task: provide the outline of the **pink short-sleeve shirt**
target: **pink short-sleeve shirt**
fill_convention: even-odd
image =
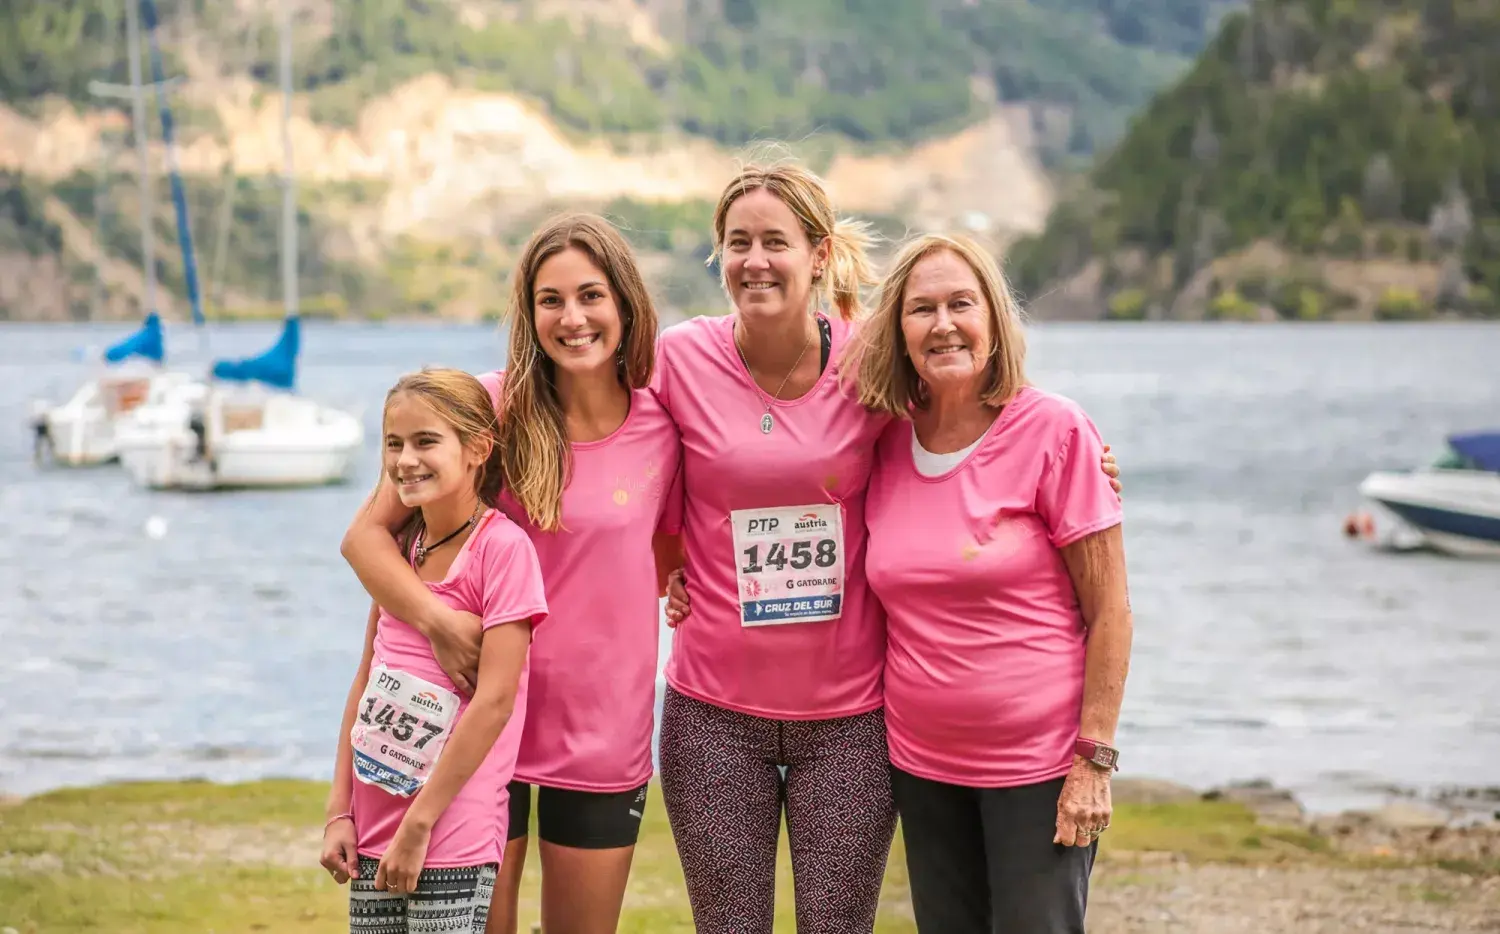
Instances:
[[[1079,728],[1084,672],[1085,631],[1071,577],[1058,549],[1122,522],[1121,504],[1099,467],[1103,444],[1093,424],[1077,404],[1029,386],[1006,405],[976,449],[955,469],[933,478],[919,474],[912,460],[912,425],[904,421],[892,425],[883,439],[867,507],[871,541],[866,562],[870,583],[889,616],[884,689],[891,760],[900,769],[931,780],[976,787],[1010,787],[1047,781],[1068,773]]]
[[[772,401],[756,387],[732,341],[733,317],[699,317],[665,330],[658,344],[657,394],[680,428],[683,447],[683,529],[692,613],[676,630],[666,677],[673,689],[696,699],[752,715],[783,719],[817,719],[853,715],[878,708],[885,642],[883,613],[865,583],[865,500],[875,443],[890,417],[869,412],[839,386],[837,361],[850,336],[850,324],[830,318],[830,363],[813,387],[798,400]],[[770,508],[797,508],[782,518],[785,523],[828,520],[830,507],[840,516],[844,575],[837,618],[766,625],[745,625],[755,611],[796,613],[791,601],[777,608],[773,594],[749,595],[739,570],[780,560],[805,571],[797,580],[819,581],[820,562],[833,550],[770,555],[768,544],[751,553],[757,542],[737,541],[731,515]],[[773,424],[769,434],[761,429],[768,407]]]
[[[457,556],[444,580],[426,584],[448,606],[482,617],[484,628],[515,622],[535,626],[549,615],[536,554],[524,532],[500,512],[487,510]],[[466,867],[499,862],[508,823],[507,788],[514,771],[527,708],[527,673],[523,668],[512,714],[497,742],[434,825],[424,866],[431,868]],[[374,645],[374,664],[404,671],[458,694],[456,688],[437,663],[428,640],[412,627],[381,610]],[[352,800],[358,852],[376,859],[385,853],[412,801],[355,779]],[[461,693],[455,729],[468,707],[469,698]]]
[[[550,609],[549,624],[538,631],[531,650],[528,716],[514,777],[522,781],[577,791],[620,792],[643,786],[652,775],[651,743],[658,654],[659,599],[652,541],[656,531],[675,532],[669,502],[681,458],[676,425],[649,389],[633,391],[628,416],[616,431],[600,441],[572,443],[572,473],[562,499],[562,530],[550,533],[535,526],[509,492],[502,495],[502,508],[526,532],[537,552]],[[495,372],[479,378],[497,397],[502,375]]]

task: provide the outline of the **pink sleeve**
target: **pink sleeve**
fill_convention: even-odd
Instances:
[[[655,366],[649,388],[670,416],[671,406],[668,385],[669,381],[668,374],[670,367],[667,350],[671,342],[660,337],[657,341]]]
[[[662,534],[680,535],[682,531],[684,506],[683,501],[683,469],[680,463],[671,483],[666,492],[656,531]]]
[[[548,611],[538,558],[529,539],[519,532],[514,536],[498,536],[488,542],[483,554],[482,625],[484,629],[514,621],[525,620],[536,626],[546,618]]]
[[[1100,465],[1103,454],[1103,442],[1094,424],[1081,409],[1070,404],[1060,410],[1057,417],[1063,421],[1061,445],[1042,472],[1036,498],[1037,512],[1046,524],[1052,544],[1060,549],[1093,533],[1118,525],[1122,520],[1122,506]]]
[[[494,371],[476,377],[489,393],[497,413],[500,405],[500,395],[503,378],[503,371]]]

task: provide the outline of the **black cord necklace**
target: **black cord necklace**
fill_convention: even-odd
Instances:
[[[476,507],[474,514],[456,529],[438,541],[430,545],[425,545],[423,539],[425,528],[418,534],[414,544],[414,562],[416,567],[421,567],[429,554],[455,538],[475,523],[480,515],[481,507]]]

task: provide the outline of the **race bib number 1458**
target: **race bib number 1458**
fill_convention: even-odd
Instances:
[[[731,518],[742,623],[745,627],[831,620],[840,617],[844,578],[844,546],[841,508],[835,504],[812,505],[732,511]]]

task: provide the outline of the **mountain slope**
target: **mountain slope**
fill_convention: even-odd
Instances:
[[[1015,280],[1028,293],[1113,305],[1117,317],[1140,316],[1421,317],[1436,311],[1493,315],[1500,286],[1500,56],[1500,0],[1257,0],[1247,13],[1231,16],[1188,74],[1154,100],[1115,148],[1097,161],[1086,185],[1058,204],[1042,236],[1014,247],[1010,260]],[[1364,277],[1345,267],[1362,262]]]
[[[360,101],[425,73],[438,72],[485,90],[518,92],[544,103],[559,124],[583,132],[653,131],[672,126],[731,145],[755,138],[792,138],[824,130],[867,142],[918,140],[982,118],[987,96],[1052,105],[1071,115],[1054,147],[1081,150],[1116,137],[1126,116],[1184,67],[1234,0],[743,0],[364,0],[356,4],[298,0],[295,72],[300,89],[313,92],[320,119],[353,121]],[[13,104],[55,93],[85,104],[89,79],[125,80],[122,0],[13,0],[15,30],[0,31],[0,97]],[[228,73],[249,73],[267,83],[277,79],[273,6],[242,0],[158,0],[170,54],[188,48]]]

